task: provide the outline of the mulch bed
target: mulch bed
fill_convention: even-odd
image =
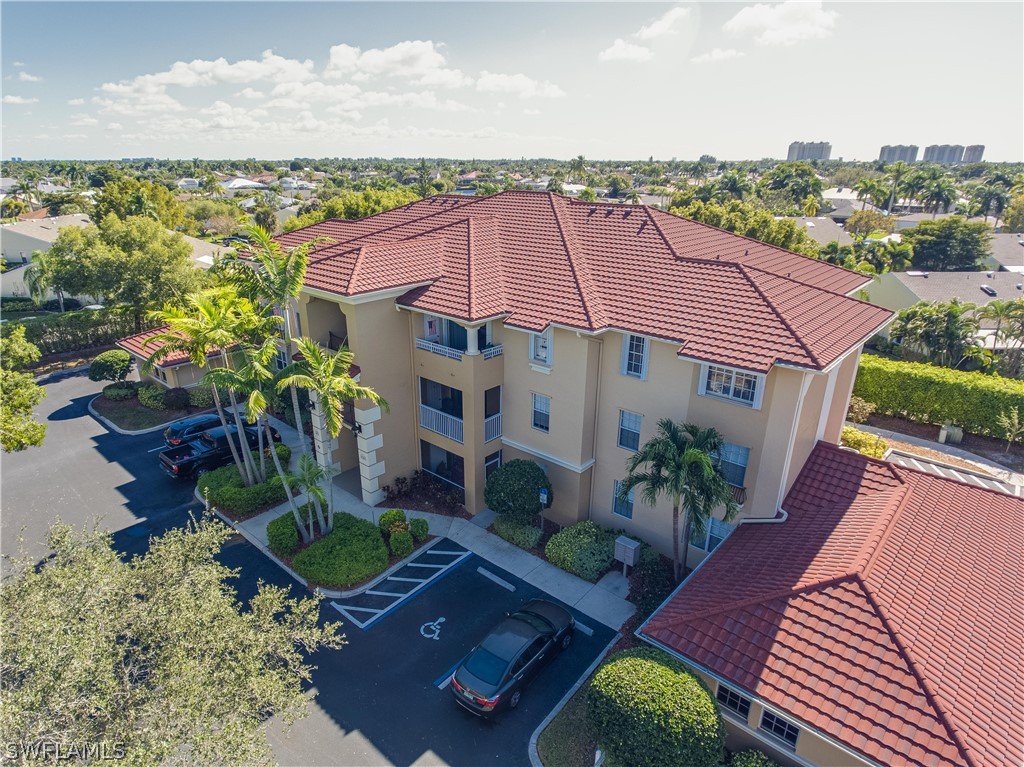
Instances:
[[[113,345],[105,345],[82,350],[44,355],[33,365],[24,371],[37,376],[41,376],[91,363],[94,358],[100,353],[117,348]]]
[[[961,443],[954,446],[990,460],[1015,471],[1024,471],[1024,445],[1015,444],[1007,453],[1006,441],[965,432]],[[939,447],[938,438],[940,426],[910,421],[896,417],[877,414],[872,414],[868,420],[868,424],[873,427],[913,436],[935,442]],[[941,453],[940,458],[950,463],[954,463],[956,459],[950,460],[950,456]]]
[[[397,508],[407,510],[419,511],[468,520],[472,520],[474,515],[470,514],[463,505],[455,508],[444,505],[437,504],[429,500],[406,494],[389,501],[385,500],[377,504],[376,508],[386,509]]]
[[[152,428],[196,414],[205,412],[205,408],[189,408],[181,410],[155,410],[144,407],[136,398],[120,401],[112,401],[101,395],[92,400],[92,404],[95,410],[120,428],[131,431]]]

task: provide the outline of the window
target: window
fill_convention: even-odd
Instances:
[[[637,451],[639,446],[642,415],[624,410],[620,410],[620,414],[618,436],[618,446],[625,449],[633,451]]]
[[[703,536],[697,536],[695,532],[691,535],[690,545],[694,547],[710,553],[714,551],[728,536],[736,527],[719,519],[711,518],[706,525]]]
[[[495,470],[501,466],[502,462],[502,454],[500,450],[485,457],[485,482]]]
[[[534,362],[545,365],[551,365],[552,330],[550,328],[544,332],[539,334],[531,333],[530,348],[530,359]]]
[[[708,365],[704,367],[702,385],[700,391],[702,395],[727,399],[756,409],[760,408],[764,377],[759,375],[714,365]]]
[[[549,432],[550,420],[550,397],[534,393],[532,395],[533,405],[532,422],[533,428],[546,432]]]
[[[723,684],[719,684],[716,697],[719,703],[726,708],[739,715],[745,720],[749,715],[751,704],[751,700]]]
[[[799,728],[781,717],[766,710],[762,713],[761,724],[760,726],[762,730],[771,734],[793,747],[797,746],[796,745],[799,734]]]
[[[440,340],[440,321],[438,317],[430,315],[424,315],[424,338],[427,340],[436,342]]]
[[[744,487],[745,474],[749,459],[750,448],[724,442],[722,449],[717,456],[721,470],[729,484],[736,487]]]
[[[283,370],[289,364],[288,357],[286,350],[278,348],[275,359],[275,364],[278,371]]]
[[[622,482],[615,480],[613,488],[613,513],[631,520],[633,514],[634,496],[635,488],[631,489],[628,494],[626,500],[620,500],[619,493]]]
[[[648,339],[638,335],[626,335],[623,339],[621,370],[623,375],[635,377],[645,381],[647,374],[648,348]]]

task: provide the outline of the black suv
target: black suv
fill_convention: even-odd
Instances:
[[[450,688],[457,703],[476,715],[487,717],[503,708],[512,709],[518,707],[523,689],[533,677],[556,653],[570,647],[576,622],[567,610],[546,600],[531,600],[516,611],[507,615],[470,653],[451,677]]]
[[[172,447],[188,442],[196,438],[201,434],[216,428],[222,428],[219,416],[215,413],[208,413],[179,420],[169,425],[163,434],[165,444]],[[281,442],[281,437],[278,431],[272,427],[271,430],[273,442]],[[256,433],[257,425],[245,423],[244,427],[246,431]],[[233,425],[233,415],[229,419],[229,425]]]

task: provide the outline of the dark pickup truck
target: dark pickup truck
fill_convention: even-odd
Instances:
[[[199,475],[228,464],[233,460],[223,426],[202,433],[187,443],[166,449],[159,454],[160,467],[172,478],[186,478]],[[244,428],[249,448],[256,449],[259,445],[257,428]],[[238,432],[235,426],[228,426],[233,437]]]

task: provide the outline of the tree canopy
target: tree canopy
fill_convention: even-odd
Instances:
[[[723,204],[695,200],[684,207],[671,208],[670,212],[679,215],[805,255],[816,257],[819,251],[818,245],[795,221],[788,219],[778,219],[768,210],[753,203],[731,200]]]
[[[405,205],[420,198],[412,189],[406,188],[390,190],[365,189],[361,191],[343,191],[321,202],[318,208],[309,210],[288,220],[283,227],[286,232],[314,224],[324,220],[339,218],[351,220],[361,218]]]
[[[903,242],[912,246],[914,252],[912,264],[915,269],[938,271],[967,271],[979,269],[982,261],[990,254],[990,226],[981,222],[968,222],[961,216],[951,216],[946,218],[920,222],[917,226],[902,233]]]
[[[167,188],[151,182],[127,177],[123,177],[107,181],[95,198],[94,217],[95,221],[103,221],[108,215],[112,214],[123,220],[136,215],[158,220],[165,228],[176,229],[184,223],[184,207]]]
[[[5,452],[17,452],[41,444],[45,436],[46,426],[34,420],[32,410],[46,395],[45,389],[37,384],[31,374],[19,371],[40,358],[40,350],[25,339],[25,326],[17,325],[4,333],[0,343],[0,448]]]

